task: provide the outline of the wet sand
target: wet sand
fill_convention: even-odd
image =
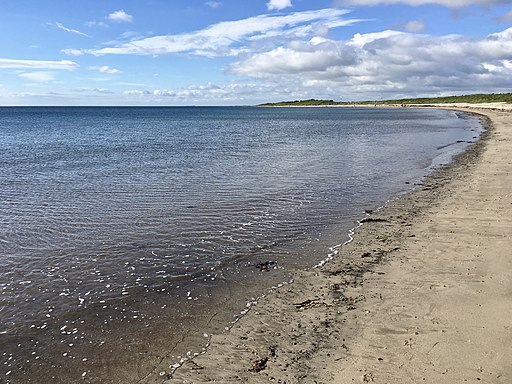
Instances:
[[[394,383],[456,383],[463,382],[506,383],[512,382],[512,212],[512,112],[509,105],[449,106],[486,115],[485,121],[489,128],[482,138],[451,164],[438,170],[413,192],[370,214],[356,231],[353,242],[339,247],[337,256],[325,266],[297,273],[292,284],[284,286],[262,297],[246,316],[224,333],[208,336],[209,346],[203,354],[193,358],[184,357],[182,367],[171,367],[147,382],[184,383],[220,382],[227,383],[352,383],[357,382]]]

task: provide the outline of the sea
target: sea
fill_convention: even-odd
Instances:
[[[171,375],[183,359],[205,351],[212,333],[225,332],[256,304],[259,297],[284,284],[291,284],[294,271],[311,268],[331,258],[333,248],[349,239],[349,233],[368,210],[375,209],[411,190],[436,168],[448,162],[478,138],[483,129],[477,117],[450,110],[401,108],[135,107],[1,107],[0,118],[0,383],[150,383]]]

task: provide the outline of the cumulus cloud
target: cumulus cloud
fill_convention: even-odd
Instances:
[[[114,94],[114,92],[108,89],[104,88],[90,88],[85,87],[81,88],[78,88],[73,90],[74,92],[83,93],[87,93],[106,94]]]
[[[481,39],[471,39],[461,36],[437,36],[421,35],[395,31],[387,31],[369,34],[357,34],[350,40],[338,41],[325,39],[321,42],[312,41],[275,48],[270,51],[252,55],[231,65],[230,70],[232,74],[268,80],[300,84],[306,87],[341,89],[359,93],[396,91],[411,92],[434,92],[441,89],[450,91],[473,90],[478,86],[489,89],[508,88],[512,85],[512,27],[502,32],[490,35]]]
[[[170,97],[176,96],[176,94],[174,91],[166,89],[158,89],[153,91],[153,95],[157,96],[161,96]]]
[[[319,97],[333,95],[356,99],[383,97],[387,94],[400,95],[434,94],[442,92],[508,91],[512,85],[512,28],[481,38],[471,38],[458,35],[436,36],[424,34],[425,26],[421,21],[413,20],[396,27],[401,30],[388,30],[356,35],[344,40],[335,40],[329,32],[330,29],[354,24],[363,20],[345,18],[350,11],[332,8],[281,15],[262,15],[240,20],[217,23],[206,28],[188,33],[134,39],[128,42],[118,42],[95,50],[79,50],[80,53],[97,55],[118,54],[155,55],[181,53],[211,57],[220,56],[234,58],[226,71],[231,75],[238,76],[254,83],[217,86],[211,84],[180,89],[154,89],[141,85],[127,85],[132,89],[124,92],[134,100],[141,98],[145,101],[157,100],[164,103],[173,101],[230,100],[238,104],[241,100],[254,99],[259,92],[268,92],[268,99],[282,95],[286,98]],[[115,69],[107,67],[104,73]]]
[[[67,70],[72,70],[77,68],[80,66],[76,63],[68,60],[54,61],[30,60],[6,59],[0,59],[0,68],[27,69],[50,69],[54,70],[58,69]]]
[[[133,20],[133,16],[128,14],[123,10],[118,10],[108,15],[107,18],[108,19],[115,22],[132,22]]]
[[[105,74],[118,74],[122,73],[122,71],[114,68],[110,68],[109,66],[90,66],[89,69],[98,71]]]
[[[405,23],[401,26],[405,31],[412,33],[416,33],[423,32],[426,28],[424,22],[417,20],[412,20]]]
[[[26,79],[32,82],[48,82],[54,80],[54,76],[51,72],[37,71],[35,72],[24,72],[17,75],[20,77]]]
[[[299,92],[281,84],[267,84],[248,82],[234,82],[224,85],[217,85],[212,83],[208,83],[204,85],[192,85],[178,90],[158,89],[151,90],[147,89],[134,89],[125,91],[124,95],[133,98],[139,102],[141,101],[158,104],[180,104],[189,105],[191,101],[203,104],[217,105],[222,104],[227,104],[229,105],[254,103],[254,100],[267,101],[270,99],[277,99],[291,96],[300,98],[307,95],[303,92]]]
[[[341,52],[339,46],[333,42],[327,42],[315,45],[307,44],[287,48],[279,47],[271,51],[255,55],[249,59],[235,64],[231,66],[231,71],[236,74],[240,75],[258,77],[265,77],[279,75],[286,75],[322,71],[334,66],[341,65],[348,65],[352,64],[355,57],[352,53],[353,49],[346,47],[345,52]]]
[[[204,4],[211,8],[215,9],[221,7],[222,5],[223,4],[219,1],[208,1]]]
[[[102,88],[96,88],[92,89],[93,92],[101,94],[114,94],[114,92],[108,89]]]
[[[335,4],[342,6],[371,6],[380,5],[403,4],[415,6],[425,5],[429,4],[430,5],[434,4],[441,5],[452,8],[459,8],[471,5],[489,6],[512,3],[510,0],[338,0]]]
[[[84,53],[82,50],[78,49],[62,49],[61,52],[67,55],[72,56],[80,56],[84,54]]]
[[[99,68],[99,70],[101,73],[112,74],[119,74],[123,72],[119,70],[114,68],[110,68],[109,66],[103,66]]]
[[[292,6],[291,0],[270,0],[267,4],[267,9],[270,10],[281,10]]]
[[[136,95],[134,96],[148,95],[152,93],[146,90],[128,90],[123,93],[126,95]]]
[[[395,36],[403,35],[403,33],[398,31],[390,30],[385,30],[385,31],[369,33],[365,34],[360,34],[358,33],[353,36],[351,40],[347,42],[347,45],[362,47],[366,46],[367,44],[382,40],[391,38]]]
[[[321,10],[298,12],[285,15],[262,15],[235,21],[222,22],[194,32],[175,35],[165,35],[133,40],[116,46],[90,50],[79,50],[82,52],[96,55],[117,54],[156,55],[175,53],[186,53],[204,56],[234,56],[248,50],[244,45],[254,41],[275,38],[277,36],[291,38],[298,37],[302,38],[313,33],[319,29],[318,25],[322,25],[321,30],[324,35],[329,28],[336,28],[353,24],[362,21],[358,19],[346,19],[342,18],[350,11],[339,9],[321,9]]]

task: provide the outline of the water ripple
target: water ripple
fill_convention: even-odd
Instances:
[[[333,225],[349,229],[364,207],[377,205],[405,188],[405,182],[418,179],[429,171],[426,166],[438,156],[460,150],[478,127],[476,120],[457,118],[445,111],[387,110],[220,108],[216,109],[188,108],[148,109],[140,108],[0,108],[0,262],[0,310],[3,321],[0,332],[12,331],[23,325],[39,320],[49,312],[60,313],[129,294],[131,288],[162,290],[178,284],[181,280],[219,276],[223,267],[245,260],[276,259],[283,265],[295,262],[303,245],[322,238],[326,243],[339,244],[339,238],[323,238],[325,229]],[[312,255],[310,266],[326,255]]]

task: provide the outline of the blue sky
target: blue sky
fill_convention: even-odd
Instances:
[[[350,101],[485,92],[512,92],[512,0],[171,0],[77,1],[3,0],[0,4],[0,105],[244,105],[272,101],[318,98]]]

